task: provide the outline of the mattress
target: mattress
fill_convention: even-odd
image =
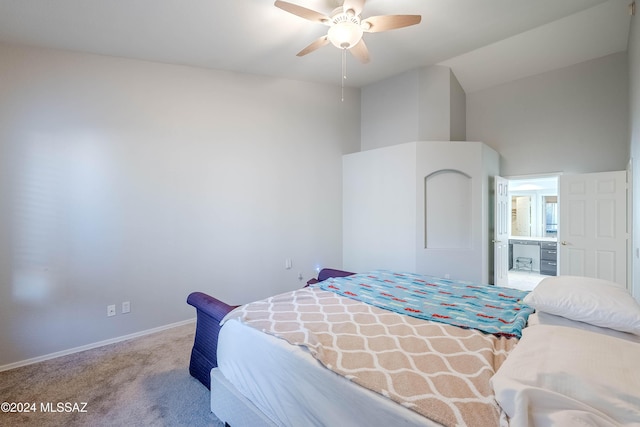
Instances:
[[[303,347],[290,345],[285,341],[234,320],[228,320],[220,331],[218,349],[218,371],[235,389],[277,426],[299,426],[354,425],[435,426],[439,425],[381,395],[360,386],[324,367]],[[215,384],[212,383],[212,402],[215,395]]]

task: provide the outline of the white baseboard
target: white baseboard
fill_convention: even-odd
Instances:
[[[71,354],[104,346],[131,339],[140,337],[158,332],[180,326],[186,325],[191,323],[195,323],[196,318],[186,320],[146,330],[127,335],[114,338],[94,343],[36,357],[0,366],[0,372],[40,362],[64,356]]]

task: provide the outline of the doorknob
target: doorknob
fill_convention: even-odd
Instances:
[[[565,241],[563,241],[562,240],[561,245],[568,245],[569,243]]]
[[[492,240],[493,243],[503,243],[499,240]]]

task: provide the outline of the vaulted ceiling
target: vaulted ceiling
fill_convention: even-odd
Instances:
[[[307,21],[275,7],[270,0],[0,0],[0,42],[37,46],[248,73],[339,85],[341,77],[341,51],[330,45],[303,57],[296,57],[296,53],[326,32],[327,27]],[[629,25],[628,0],[367,0],[362,17],[391,14],[422,14],[422,22],[418,25],[388,32],[364,34],[371,57],[371,63],[361,64],[350,56],[347,61],[348,86],[360,87],[408,70],[438,64],[450,66],[466,91],[471,92],[508,81],[626,50]],[[327,14],[341,4],[341,0],[291,0],[291,2]]]

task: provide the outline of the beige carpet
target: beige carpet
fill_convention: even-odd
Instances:
[[[203,385],[189,375],[188,366],[195,325],[189,324],[138,338],[7,371],[0,373],[0,402],[3,406],[0,415],[0,426],[220,426],[220,422],[210,411],[209,392]],[[12,409],[20,409],[26,405],[31,412],[14,413],[6,412],[7,406],[3,402],[17,403]]]

